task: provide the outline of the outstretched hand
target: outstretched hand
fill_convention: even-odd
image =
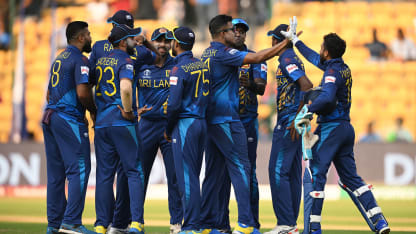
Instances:
[[[281,31],[281,34],[284,36],[293,43],[294,46],[298,40],[299,42],[298,36],[301,35],[302,31],[297,34],[296,32],[297,24],[297,20],[296,16],[292,16],[294,17],[289,19],[290,23],[289,26],[288,31]]]

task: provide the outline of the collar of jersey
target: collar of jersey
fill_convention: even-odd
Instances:
[[[281,63],[283,59],[287,57],[287,54],[288,56],[291,52],[291,50],[294,54],[294,52],[293,48],[287,48],[278,58],[279,63]]]
[[[331,59],[324,62],[324,65],[327,65],[335,63],[343,63],[343,59],[341,58],[334,58],[336,59]]]
[[[180,54],[181,55],[176,56],[177,61],[181,60],[183,58],[188,58],[193,57],[193,55],[192,51],[187,51]]]
[[[72,45],[68,45],[67,48],[71,50],[75,51],[81,54],[82,54],[80,50],[76,47]]]
[[[215,41],[211,41],[211,46],[215,48],[219,48],[228,47],[226,45],[220,42]]]

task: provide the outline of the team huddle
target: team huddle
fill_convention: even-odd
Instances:
[[[159,148],[162,153],[167,177],[170,224],[170,233],[224,233],[243,234],[260,233],[258,185],[256,175],[256,153],[258,140],[257,95],[263,95],[267,82],[267,60],[278,56],[279,65],[276,73],[277,89],[277,118],[269,164],[269,174],[273,205],[278,224],[268,234],[299,234],[297,226],[302,190],[302,158],[308,162],[303,179],[305,219],[304,234],[321,234],[321,214],[328,168],[333,161],[340,178],[339,184],[349,194],[373,232],[383,234],[391,232],[387,222],[376,202],[370,187],[357,175],[353,149],[355,133],[349,119],[352,81],[350,70],[342,59],[347,44],[335,33],[326,34],[319,54],[309,48],[297,37],[295,16],[289,25],[281,24],[266,34],[272,38],[272,46],[257,53],[247,48],[245,40],[249,25],[242,19],[221,15],[214,16],[209,23],[212,42],[199,59],[195,58],[192,51],[196,36],[192,29],[183,26],[169,30],[163,27],[155,29],[149,42],[141,33],[141,28],[134,28],[134,17],[126,11],[120,10],[107,20],[114,25],[107,40],[97,41],[92,48],[87,22],[77,21],[69,23],[66,30],[68,47],[53,61],[47,95],[47,104],[42,121],[47,161],[47,203],[48,233],[144,233],[144,205],[150,172]],[[87,109],[90,115],[95,133],[94,144],[97,163],[95,201],[96,218],[94,231],[86,230],[81,220],[91,166],[88,127],[85,115]],[[302,61],[295,53],[293,46],[310,62],[325,72],[320,85],[315,89],[307,77]],[[238,207],[238,221],[232,231],[228,211],[232,183]],[[318,128],[312,134],[310,122],[314,113],[318,115]],[[198,179],[205,156],[205,178],[203,182]],[[68,180],[68,199],[65,195],[65,180]],[[112,188],[116,178],[116,197]],[[91,53],[88,59],[83,52]]]

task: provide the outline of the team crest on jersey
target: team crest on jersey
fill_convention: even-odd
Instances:
[[[147,69],[143,72],[143,78],[151,78],[151,70]]]
[[[291,59],[290,58],[286,58],[283,60],[287,63],[290,63],[291,61]]]
[[[244,69],[249,69],[251,65],[250,64],[246,64],[240,67]]]
[[[282,76],[283,75],[281,69],[279,68],[278,67],[276,75],[278,76]]]

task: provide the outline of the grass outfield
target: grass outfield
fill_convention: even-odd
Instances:
[[[45,233],[46,225],[46,200],[41,198],[0,198],[0,233]],[[326,201],[324,205],[322,225],[326,233],[343,234],[351,233],[355,234],[370,233],[366,224],[352,202],[348,200],[343,200],[339,201]],[[381,200],[379,203],[388,219],[393,233],[416,233],[416,201],[403,201]],[[167,201],[163,200],[151,200],[146,202],[145,211],[146,229],[148,233],[168,233],[169,214],[167,207]],[[260,218],[262,226],[262,231],[266,231],[272,228],[276,224],[271,201],[260,201]],[[88,199],[86,203],[83,219],[87,227],[91,228],[95,218],[94,200]],[[232,224],[236,222],[236,205],[233,200],[231,203],[231,220]],[[301,230],[303,226],[303,213],[301,212],[298,223]]]

